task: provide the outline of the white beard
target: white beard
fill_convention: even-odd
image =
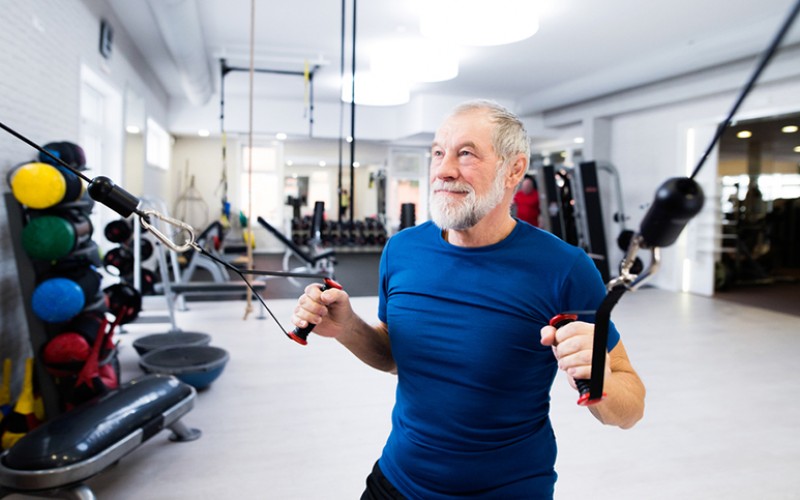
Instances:
[[[490,191],[481,197],[476,196],[474,189],[468,184],[464,182],[448,182],[438,179],[431,185],[430,208],[432,220],[441,230],[463,230],[473,227],[501,202],[505,194],[504,181],[504,174],[505,168],[501,168],[497,172]],[[447,199],[448,195],[443,193],[437,194],[436,190],[441,190],[458,193],[468,193],[461,201]]]

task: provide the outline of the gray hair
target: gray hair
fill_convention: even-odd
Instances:
[[[503,169],[507,166],[508,162],[520,153],[524,154],[526,159],[530,158],[530,144],[524,125],[517,115],[495,101],[483,99],[465,101],[454,109],[451,116],[473,111],[487,111],[491,120],[495,125],[492,135],[492,143],[496,153],[503,161]]]

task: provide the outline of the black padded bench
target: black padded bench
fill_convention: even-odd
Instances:
[[[128,382],[117,389],[58,416],[31,431],[0,456],[0,498],[13,493],[40,496],[55,496],[88,500],[95,499],[94,494],[84,481],[103,471],[165,428],[172,430],[172,441],[190,441],[200,437],[200,431],[187,427],[179,420],[193,408],[196,392],[194,388],[169,375],[149,374]]]

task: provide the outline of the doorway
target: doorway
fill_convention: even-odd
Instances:
[[[717,201],[722,218],[721,251],[715,267],[715,290],[717,298],[749,304],[799,315],[798,305],[800,298],[800,112],[738,122],[727,130],[720,140],[718,170],[720,196]]]

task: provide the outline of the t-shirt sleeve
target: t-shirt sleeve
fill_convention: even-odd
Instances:
[[[378,286],[379,292],[378,317],[381,322],[387,325],[387,310],[388,278],[388,274],[387,270],[388,266],[388,250],[390,245],[387,243],[384,248],[381,257],[379,267],[379,282]]]

